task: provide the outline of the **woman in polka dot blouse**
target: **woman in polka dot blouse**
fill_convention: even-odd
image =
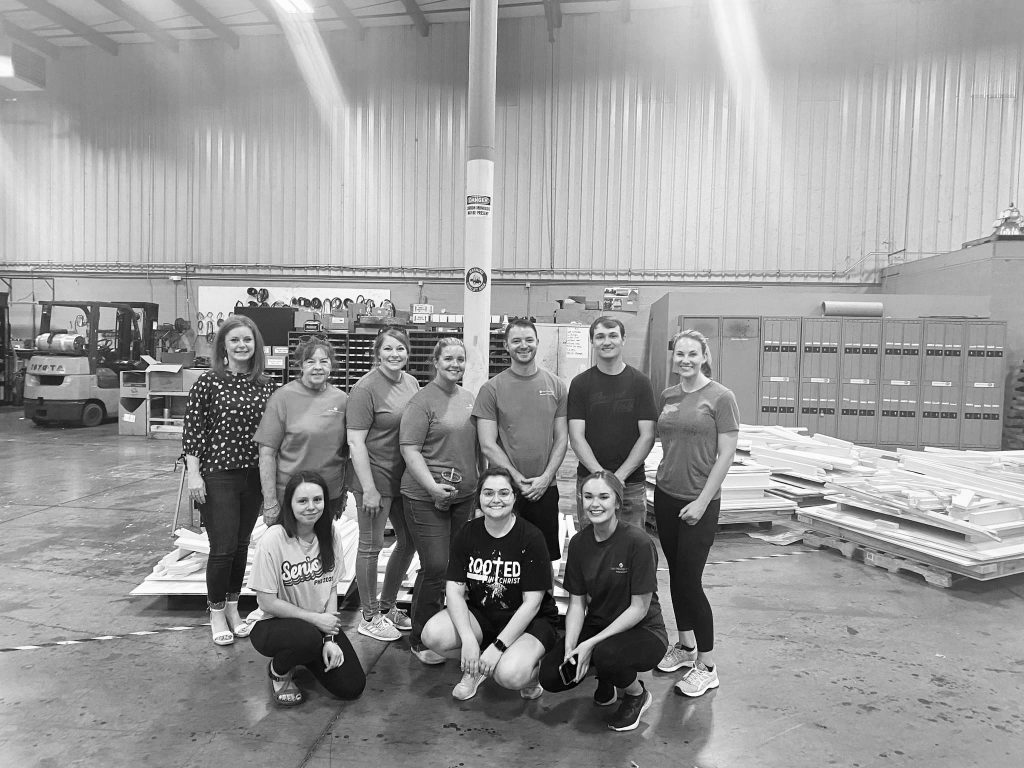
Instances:
[[[256,325],[246,316],[231,316],[219,329],[215,341],[211,370],[201,375],[190,390],[184,424],[183,444],[190,497],[198,507],[211,545],[206,576],[213,642],[218,645],[230,645],[237,636],[246,636],[251,627],[238,614],[238,599],[244,576],[251,533],[261,510],[262,496],[258,467],[258,447],[253,438],[274,387],[264,374],[265,362],[262,337]]]

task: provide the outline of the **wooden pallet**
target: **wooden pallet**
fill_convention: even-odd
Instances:
[[[839,552],[846,558],[884,569],[892,573],[906,572],[920,575],[927,583],[943,588],[951,588],[958,582],[969,577],[955,574],[935,566],[914,561],[907,558],[893,555],[853,542],[837,537],[807,531],[803,538],[803,543],[809,546],[834,550]]]

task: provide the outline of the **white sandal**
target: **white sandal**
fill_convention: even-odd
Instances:
[[[232,645],[235,641],[235,635],[231,629],[218,631],[214,626],[212,619],[214,613],[220,613],[223,617],[224,609],[214,609],[210,608],[211,620],[211,631],[214,644],[220,646]]]

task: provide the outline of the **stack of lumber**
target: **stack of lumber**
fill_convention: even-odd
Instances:
[[[795,501],[769,492],[779,486],[773,481],[771,468],[758,462],[744,458],[736,458],[722,486],[719,524],[754,523],[771,522],[775,520],[790,520],[797,505]],[[663,453],[660,441],[655,444],[645,463],[648,507],[652,510],[657,469],[662,459]]]
[[[859,546],[865,559],[892,570],[916,571],[933,583],[951,584],[953,574],[983,581],[1024,571],[1024,452],[920,451],[898,450],[899,464],[876,469],[873,474],[833,476],[824,484],[830,505],[798,511],[798,519],[816,532],[833,538],[823,543],[852,556],[854,549],[843,549],[843,543]]]
[[[209,542],[205,531],[198,532],[188,528],[179,528],[174,533],[175,538],[172,551],[161,559],[142,583],[130,592],[130,596],[181,595],[206,595],[206,562],[209,552]],[[338,590],[340,596],[345,594],[354,578],[359,526],[348,516],[334,522],[334,535],[341,537],[344,546],[346,579],[339,583]],[[255,594],[248,588],[248,579],[256,544],[267,529],[261,518],[255,528],[251,539],[242,594],[251,595]]]
[[[895,465],[897,454],[857,445],[853,443],[824,435],[808,436],[801,434],[799,428],[742,425],[737,451],[747,454],[758,463],[767,466],[774,475],[780,475],[814,484],[823,485],[838,476],[871,476],[888,461]]]

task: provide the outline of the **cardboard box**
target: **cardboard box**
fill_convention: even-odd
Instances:
[[[434,305],[430,304],[412,304],[410,310],[411,314],[432,314],[434,311]]]
[[[193,368],[195,360],[195,352],[168,352],[162,352],[161,359],[162,363],[180,364],[184,368]]]
[[[274,355],[267,358],[265,367],[269,370],[285,370],[287,363],[287,356],[282,356]]]
[[[145,370],[148,384],[148,388],[151,392],[168,391],[183,391],[183,379],[181,375],[182,365],[175,363],[163,363],[147,355],[141,357],[149,365]]]
[[[430,322],[430,315],[426,313],[412,313],[410,316],[410,322],[416,324],[425,324]]]
[[[355,326],[353,318],[347,315],[329,315],[324,318],[327,324],[327,328],[331,330],[352,331]]]
[[[274,346],[272,349],[272,356],[287,356],[289,351],[287,346]]]

